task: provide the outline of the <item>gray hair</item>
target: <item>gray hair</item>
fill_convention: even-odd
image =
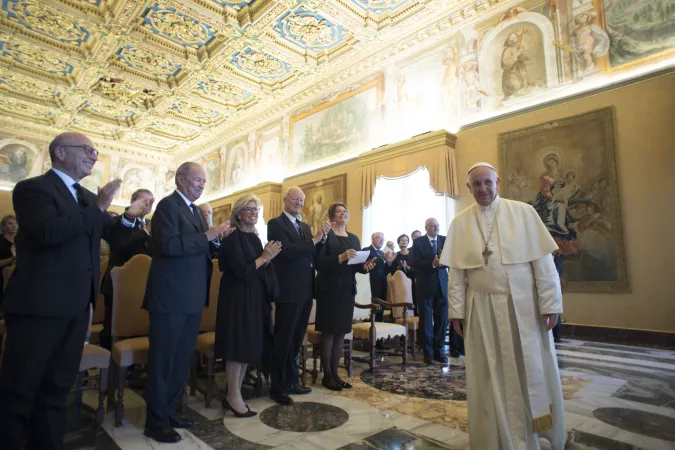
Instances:
[[[377,235],[381,235],[384,239],[384,233],[380,232],[375,232],[371,235],[371,239],[376,237]]]
[[[205,208],[204,207],[208,209],[212,214],[213,210],[213,209],[209,203],[204,203],[198,206],[201,208]]]
[[[255,202],[257,207],[261,207],[261,200],[254,194],[248,194],[243,196],[236,200],[233,206],[230,219],[231,225],[241,230],[242,226],[241,220],[238,218],[240,212],[247,206],[249,202]]]
[[[195,167],[202,167],[198,164],[193,162],[183,162],[177,169],[175,175],[175,183],[177,187],[179,185],[178,181],[179,177],[187,177],[192,169]]]

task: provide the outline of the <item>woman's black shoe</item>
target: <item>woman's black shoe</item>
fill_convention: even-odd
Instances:
[[[225,410],[229,410],[234,413],[235,417],[240,418],[248,418],[257,415],[257,413],[252,411],[247,407],[247,412],[243,413],[240,413],[233,408],[229,403],[226,398],[222,400],[222,405]]]
[[[334,391],[342,391],[342,387],[337,383],[335,381],[331,380],[330,382],[322,381],[322,385],[328,389]]]

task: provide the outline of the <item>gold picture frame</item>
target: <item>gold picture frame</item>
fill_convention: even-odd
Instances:
[[[498,135],[503,197],[527,202],[535,208],[558,244],[563,260],[562,280],[564,289],[569,292],[629,292],[624,249],[615,153],[615,110],[610,107]]]
[[[338,202],[347,203],[346,192],[347,173],[299,186],[305,195],[305,201],[302,212],[303,219],[310,227],[314,236],[321,227],[321,223],[328,220],[327,212],[329,206],[333,203]]]

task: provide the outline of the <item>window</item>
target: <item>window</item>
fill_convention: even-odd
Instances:
[[[390,178],[382,177],[377,180],[371,205],[363,211],[363,248],[370,244],[370,238],[373,232],[384,232],[385,241],[393,241],[398,252],[396,238],[403,233],[409,235],[415,230],[419,230],[425,235],[424,225],[426,218],[433,217],[438,220],[441,234],[445,234],[455,214],[455,200],[447,196],[436,194],[431,187],[429,173],[426,168],[420,168],[411,174],[397,178]]]

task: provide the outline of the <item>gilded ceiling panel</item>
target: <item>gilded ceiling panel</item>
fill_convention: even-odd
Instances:
[[[177,121],[172,121],[164,119],[153,119],[149,126],[146,129],[147,131],[166,137],[183,141],[189,140],[195,137],[200,131],[198,127],[190,126],[185,125]]]
[[[45,106],[41,106],[5,96],[0,96],[0,112],[7,113],[36,122],[50,125],[54,123],[55,119],[55,111]]]
[[[79,116],[72,119],[71,123],[68,126],[69,129],[94,134],[101,137],[115,140],[119,139],[124,135],[120,127],[112,125],[81,116]]]
[[[195,103],[183,100],[179,100],[171,105],[167,112],[171,115],[180,119],[182,119],[196,125],[207,126],[218,124],[225,119],[225,114],[215,109],[210,109]]]
[[[137,108],[151,109],[155,104],[158,99],[158,94],[156,90],[153,90],[120,78],[110,77],[101,77],[92,88],[92,92],[111,100],[120,103]]]
[[[292,68],[290,64],[276,57],[248,46],[242,50],[234,53],[230,60],[231,66],[237,70],[262,80],[273,80],[283,78],[291,74]]]
[[[52,84],[7,70],[0,71],[0,89],[3,93],[22,98],[32,100],[47,105],[59,106],[63,104],[60,89],[58,89]]]

